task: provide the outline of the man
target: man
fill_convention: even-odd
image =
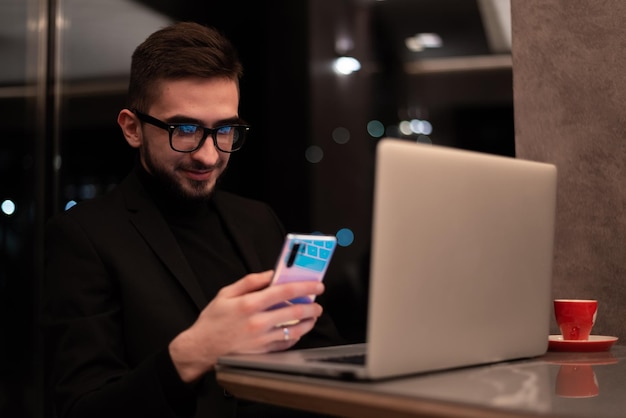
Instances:
[[[338,342],[336,331],[317,303],[296,305],[273,310],[267,309],[279,302],[306,295],[323,293],[322,283],[304,282],[267,287],[285,232],[273,212],[264,204],[216,190],[216,185],[233,152],[242,146],[249,129],[238,113],[241,65],[231,44],[216,31],[194,23],[179,23],[155,32],[136,49],[132,59],[128,109],[121,110],[117,119],[128,144],[138,150],[138,162],[133,172],[110,194],[82,203],[50,220],[46,239],[45,334],[53,401],[58,417],[189,417],[276,416],[281,410],[263,411],[266,406],[239,402],[219,387],[213,371],[218,357],[228,353],[269,352],[299,346],[319,346]]]

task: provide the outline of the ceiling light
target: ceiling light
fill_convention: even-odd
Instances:
[[[352,57],[343,56],[336,59],[333,65],[333,68],[336,73],[341,74],[347,75],[359,70],[360,70],[361,66],[360,62],[356,59]]]
[[[443,43],[441,38],[438,34],[434,33],[420,33],[405,39],[405,44],[408,49],[414,52],[418,52],[423,50],[427,48],[437,48],[442,47]]]

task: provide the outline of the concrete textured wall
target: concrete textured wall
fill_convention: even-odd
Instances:
[[[599,312],[593,334],[617,336],[626,340],[626,132],[626,24],[626,0],[512,0],[512,43],[516,154],[520,158],[556,163],[559,170],[553,296],[561,298],[598,298]]]

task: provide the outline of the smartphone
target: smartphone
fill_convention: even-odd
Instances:
[[[291,233],[286,235],[281,252],[277,260],[272,280],[270,285],[274,285],[296,281],[322,281],[326,272],[337,245],[337,240],[335,236],[329,235],[305,234],[295,234]],[[314,301],[316,295],[310,295],[293,299],[272,307],[274,308],[296,303],[310,303]]]

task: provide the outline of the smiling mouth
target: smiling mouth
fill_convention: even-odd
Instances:
[[[184,165],[177,167],[183,176],[193,181],[199,181],[201,182],[212,181],[217,175],[218,177],[224,164],[218,163],[210,165],[196,164]]]
[[[201,170],[189,170],[185,169],[187,170],[183,170],[186,176],[187,177],[194,180],[198,180],[200,181],[205,180],[209,180],[215,171],[215,169]]]

